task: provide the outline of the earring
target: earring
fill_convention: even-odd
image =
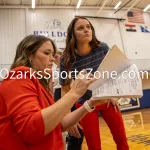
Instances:
[[[29,59],[30,63],[32,63],[32,61],[33,60]]]

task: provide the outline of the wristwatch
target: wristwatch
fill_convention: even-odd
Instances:
[[[95,109],[95,107],[90,108],[90,107],[87,101],[85,101],[83,105],[85,109],[89,112],[93,112]]]

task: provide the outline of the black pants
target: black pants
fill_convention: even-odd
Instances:
[[[54,100],[57,101],[61,98],[61,88],[57,88],[59,89],[55,89],[54,94]]]
[[[73,136],[71,136],[69,135],[67,140],[68,142],[67,150],[81,150],[82,146],[83,139],[84,137],[83,133],[81,129],[79,129],[80,135],[81,133],[81,138],[77,138]],[[74,105],[71,110],[72,111],[74,111],[76,109]]]

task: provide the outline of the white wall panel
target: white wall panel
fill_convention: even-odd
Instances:
[[[121,38],[121,35],[120,34],[118,21],[114,20],[97,19],[96,19],[89,19],[92,23],[95,29],[96,35],[99,40],[103,42],[107,43],[110,48],[114,45],[116,44],[122,51],[123,49]]]
[[[149,42],[150,38],[150,34],[143,34],[140,30],[140,26],[137,25],[138,31],[139,32],[133,33],[126,32],[125,23],[126,25],[127,21],[123,21],[119,23],[115,20],[93,19],[89,19],[92,23],[95,28],[97,38],[101,41],[106,42],[111,47],[115,44],[119,46],[121,50],[123,50],[128,57],[129,58],[133,60],[139,67],[139,69],[150,69],[150,67],[146,65],[148,64],[150,55],[144,55],[146,54],[150,54],[149,50],[150,48]],[[97,10],[91,9],[90,10],[86,9],[81,9],[78,11],[73,10],[75,9],[38,9],[34,10],[29,10],[28,12],[27,23],[27,27],[28,31],[27,34],[33,34],[33,31],[45,31],[44,25],[45,27],[46,22],[49,22],[54,19],[58,19],[61,23],[64,28],[60,32],[65,32],[71,20],[73,19],[74,15],[96,16]],[[118,16],[122,17],[125,12],[124,11],[116,14],[114,14],[114,11],[103,11],[98,15],[100,16],[117,18]],[[51,38],[56,41],[57,47],[61,48],[65,47],[65,44],[60,42],[56,34],[54,38],[51,33],[50,38]],[[148,15],[146,13],[144,16],[146,25],[150,23],[150,19]],[[49,30],[54,31],[53,29],[47,29]],[[142,60],[137,60],[137,59],[141,59]],[[57,29],[56,32],[58,31]]]
[[[149,45],[150,37],[150,33],[145,33],[141,32],[141,28],[140,26],[144,27],[144,29],[146,25],[139,24],[135,23],[129,23],[126,21],[127,22],[122,22],[121,25],[122,34],[125,48],[126,56],[127,54],[128,58],[133,59],[150,59],[150,55],[145,55],[149,53],[150,53],[150,43]],[[138,31],[136,32],[127,32],[126,29],[125,24],[129,24],[137,26],[134,28]],[[150,31],[150,27],[148,30]]]
[[[45,35],[48,31],[48,37],[49,37],[54,40],[58,48],[63,48],[65,47],[65,43],[66,35],[67,28],[69,24],[74,17],[75,13],[73,9],[37,9],[33,10],[29,9],[27,15],[27,35],[32,34],[35,32],[33,31],[38,31],[38,34],[43,34],[45,31]],[[54,22],[54,20],[56,21],[60,21],[58,22]],[[54,23],[56,23],[56,26],[54,26]]]
[[[0,9],[0,64],[11,64],[14,57],[17,44],[20,42],[25,35],[33,34],[37,30],[39,34],[48,33],[50,38],[52,38],[56,43],[58,48],[65,48],[65,39],[66,39],[65,35],[61,36],[60,35],[65,33],[69,24],[75,15],[96,16],[98,9],[80,9],[76,13],[75,9],[17,9]],[[137,28],[137,33],[132,33],[126,32],[125,24],[129,22],[123,21],[119,23],[115,20],[93,19],[89,18],[95,28],[97,38],[101,41],[106,42],[111,48],[115,44],[119,46],[123,50],[127,56],[135,62],[142,70],[146,69],[150,70],[150,43],[149,45],[150,37],[150,33],[142,33],[140,29],[140,24],[136,24]],[[114,15],[114,11],[102,11],[98,16],[109,17],[114,17],[112,18],[122,17],[125,11],[121,11]],[[145,22],[148,27],[149,32],[150,30],[150,17],[148,14],[144,14]],[[53,28],[56,26],[52,26],[54,20],[59,20],[57,28]]]
[[[17,44],[19,43],[21,39],[25,36],[25,10],[23,9],[0,9],[0,64],[11,64],[14,58],[15,53]]]
[[[125,52],[125,53],[130,60],[137,65],[140,70],[150,70],[150,43],[149,45],[150,39],[150,32],[149,33],[145,33],[141,31],[141,26],[145,28],[146,28],[147,25],[147,30],[149,30],[150,31],[150,19],[149,15],[145,13],[144,16],[145,24],[135,23],[130,23],[126,21],[120,23],[121,25],[121,31],[123,39],[124,46]],[[129,24],[137,26],[134,28],[138,31],[136,32],[127,32],[126,29],[125,24]]]
[[[58,31],[66,32],[64,31],[66,31],[69,24],[74,17],[75,13],[77,15],[88,15],[89,13],[94,15],[96,12],[95,10],[87,11],[89,10],[83,11],[84,10],[76,12],[72,9],[56,9],[39,9],[31,10],[32,9],[28,10],[27,21],[27,27],[28,31],[27,34],[33,34],[34,31],[46,31],[45,26],[47,21],[48,22],[49,22],[54,19],[58,19],[61,23],[64,29]],[[93,19],[89,19],[92,23],[95,28],[97,37],[101,41],[108,43],[109,46],[114,46],[112,45],[116,44],[122,49],[123,49],[122,45],[121,40],[119,29],[119,25],[117,21],[115,20]],[[57,46],[60,48],[65,46],[59,42],[56,42]],[[49,37],[55,40],[58,38],[56,34],[54,38],[50,33]],[[51,29],[47,31],[53,31],[55,30]]]

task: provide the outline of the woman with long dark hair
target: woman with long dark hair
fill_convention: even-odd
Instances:
[[[71,22],[68,28],[67,32],[66,47],[64,51],[63,56],[61,60],[60,71],[67,71],[68,73],[75,70],[79,72],[84,68],[88,70],[92,70],[92,74],[97,70],[100,64],[107,53],[109,49],[106,43],[101,42],[97,39],[95,35],[95,31],[93,26],[87,18],[81,17],[75,17]],[[96,107],[96,109],[82,118],[80,122],[83,129],[83,132],[85,136],[89,150],[101,150],[101,144],[100,139],[99,126],[98,111],[100,111],[101,115],[107,124],[111,131],[114,140],[117,146],[117,150],[127,150],[129,149],[126,136],[122,117],[117,104],[117,100],[111,99]],[[69,137],[68,146],[68,150],[81,150],[81,146],[83,138],[81,129],[79,135],[78,127],[81,128],[78,124],[68,131],[70,135],[74,135],[75,137],[71,136]],[[76,104],[76,108],[80,108],[92,95],[92,92],[88,89],[83,96],[79,98]],[[61,78],[60,83],[62,86],[62,95],[64,95],[69,91],[70,87],[71,79],[65,79]],[[76,75],[72,73],[72,79]]]

